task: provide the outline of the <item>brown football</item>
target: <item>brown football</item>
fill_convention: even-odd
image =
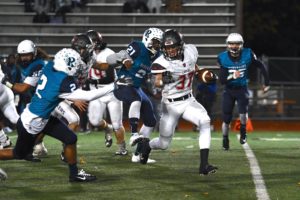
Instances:
[[[207,69],[201,69],[196,72],[196,73],[199,81],[205,83],[211,83],[215,81],[216,81],[216,75],[211,71]]]

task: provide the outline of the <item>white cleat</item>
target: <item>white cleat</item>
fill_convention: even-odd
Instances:
[[[0,142],[0,149],[2,149],[7,148],[12,146],[12,143],[8,136],[6,136],[6,140],[4,142]]]
[[[5,171],[0,168],[0,181],[5,181],[7,179],[7,175]]]
[[[47,156],[48,152],[47,148],[45,147],[43,142],[39,143],[34,146],[34,149],[32,155],[35,157],[40,157]]]
[[[143,135],[139,135],[138,133],[134,133],[130,138],[129,143],[131,146],[134,146],[143,139]]]
[[[133,163],[140,163],[140,156],[139,155],[135,155],[133,152],[131,160]],[[157,163],[155,162],[157,161],[149,158],[148,158],[147,164]]]
[[[112,137],[113,130],[112,126],[108,126],[105,130],[104,133],[105,131],[105,146],[109,148],[110,147],[111,147],[113,142]]]

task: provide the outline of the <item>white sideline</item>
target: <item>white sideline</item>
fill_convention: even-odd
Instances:
[[[245,152],[248,160],[250,164],[251,173],[253,178],[253,181],[255,185],[256,195],[258,200],[270,200],[269,194],[268,193],[264,182],[263,177],[261,174],[261,171],[256,158],[252,150],[248,144],[246,143],[243,145],[242,145]],[[237,136],[239,140],[239,135],[237,135]]]

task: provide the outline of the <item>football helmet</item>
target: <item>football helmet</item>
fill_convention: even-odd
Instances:
[[[35,44],[30,40],[24,40],[18,44],[17,51],[18,54],[25,54],[32,53],[35,57],[37,54],[37,49]]]
[[[37,53],[37,49],[35,44],[30,40],[24,40],[20,42],[17,47],[17,53],[19,54],[20,58],[20,62],[22,67],[27,67],[32,61],[36,57]],[[26,56],[23,54],[32,54],[32,58],[31,56]],[[23,57],[21,56],[24,55]]]
[[[163,31],[161,29],[155,28],[150,28],[146,30],[145,31],[143,34],[142,41],[145,46],[151,53],[155,55],[160,49],[162,40]]]
[[[184,41],[183,42],[182,36],[178,31],[171,29],[169,29],[165,31],[163,35],[162,46],[162,51],[165,58],[165,59],[169,60],[173,60],[180,59],[182,58]]]
[[[72,48],[73,49],[79,53],[83,61],[87,63],[91,58],[93,54],[93,43],[89,37],[85,34],[84,34],[81,33],[74,36],[71,42],[71,46]]]
[[[83,65],[83,63],[80,56],[78,52],[73,49],[69,48],[65,48],[56,53],[56,54],[54,57],[54,66],[53,66],[55,70],[64,72],[65,73],[70,76],[77,76],[80,71],[80,70]]]
[[[241,49],[242,51],[244,41],[242,36],[238,33],[230,33],[227,38],[226,41],[227,49],[233,57],[237,57],[239,56]]]
[[[103,41],[102,35],[98,32],[94,30],[90,30],[86,32],[86,35],[92,40],[94,48],[94,50],[104,50],[102,49],[106,48],[106,45],[108,45],[104,42]]]

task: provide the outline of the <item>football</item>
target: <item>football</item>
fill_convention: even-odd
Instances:
[[[199,81],[203,83],[212,84],[210,83],[215,83],[217,79],[217,75],[211,71],[207,69],[199,69],[196,73],[197,76]]]

